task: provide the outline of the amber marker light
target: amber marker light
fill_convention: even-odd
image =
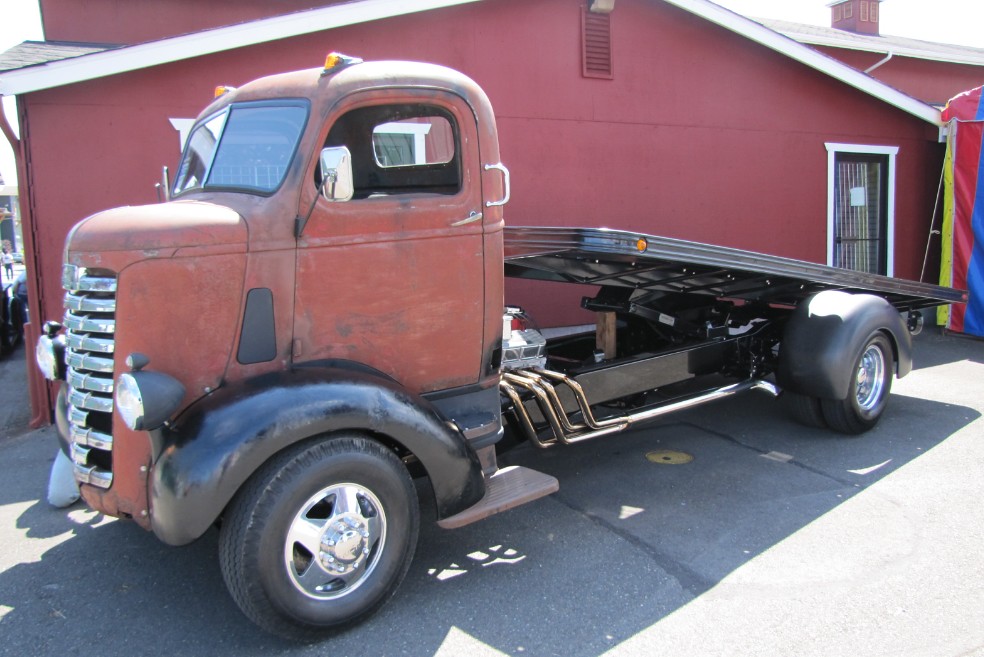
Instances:
[[[363,60],[359,58],[346,55],[336,52],[331,52],[326,58],[324,68],[322,72],[322,76],[329,74],[332,70],[337,68],[339,69],[352,64],[362,63]]]
[[[214,97],[217,98],[225,94],[235,90],[235,87],[223,85],[215,86],[214,93]]]
[[[324,70],[327,71],[339,65],[343,61],[343,56],[339,53],[333,52],[327,55],[324,66]]]
[[[637,250],[641,253],[646,251],[648,247],[648,243],[646,239],[639,237],[636,243]]]

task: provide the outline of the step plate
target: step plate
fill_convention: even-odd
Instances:
[[[455,529],[556,492],[559,488],[559,481],[552,476],[521,466],[510,466],[499,470],[486,481],[486,493],[478,503],[451,517],[438,521],[439,526],[446,529]]]

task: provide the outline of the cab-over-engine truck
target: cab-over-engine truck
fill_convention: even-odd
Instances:
[[[525,441],[545,449],[614,434],[644,420],[752,389],[786,395],[796,416],[807,423],[854,435],[874,426],[885,408],[893,376],[910,371],[911,332],[920,322],[919,309],[964,299],[959,291],[702,244],[602,229],[504,228],[503,207],[509,197],[509,172],[500,160],[493,110],[484,92],[463,74],[435,65],[397,62],[368,63],[333,54],[322,68],[270,76],[221,93],[197,118],[165,203],[104,211],[78,222],[66,240],[64,271],[66,317],[46,324],[36,352],[47,378],[61,381],[54,416],[86,504],[104,514],[131,519],[170,545],[186,545],[218,525],[221,568],[230,593],[247,617],[270,632],[304,640],[364,619],[389,599],[409,568],[419,532],[416,476],[429,480],[439,524],[452,529],[547,495],[559,488],[555,478],[523,467],[497,468],[496,446]],[[597,329],[546,340],[522,310],[503,306],[504,276],[593,285],[598,292],[581,303],[598,316]]]

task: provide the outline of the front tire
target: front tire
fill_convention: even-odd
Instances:
[[[413,483],[401,461],[385,446],[361,434],[345,434],[287,449],[259,470],[237,495],[223,519],[219,544],[220,565],[230,594],[246,616],[266,631],[294,640],[312,641],[355,623],[373,613],[392,596],[408,570],[416,545],[419,526],[419,510]]]
[[[848,396],[841,400],[820,400],[824,418],[829,427],[842,433],[856,435],[873,428],[885,410],[892,385],[894,359],[892,345],[884,333],[874,332],[864,343],[855,360]]]

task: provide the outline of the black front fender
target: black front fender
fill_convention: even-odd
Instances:
[[[427,401],[406,391],[390,380],[364,372],[338,368],[309,368],[268,375],[219,390],[191,406],[172,427],[162,430],[162,447],[149,480],[153,532],[167,544],[182,545],[197,539],[212,525],[241,486],[267,460],[285,447],[306,439],[343,430],[364,431],[397,442],[418,457],[432,483],[439,518],[451,516],[479,501],[484,493],[484,480],[477,456],[459,433],[451,429]]]

